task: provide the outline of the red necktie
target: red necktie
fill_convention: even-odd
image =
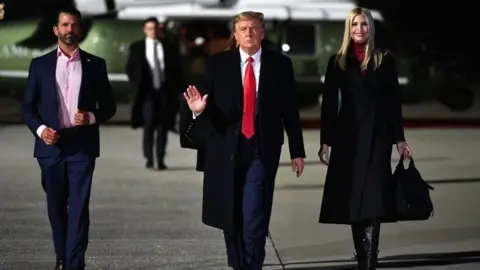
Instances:
[[[252,57],[248,57],[248,62],[245,73],[244,80],[244,101],[242,125],[242,132],[248,140],[254,135],[254,117],[256,98],[256,82],[254,73],[252,65],[253,59]]]

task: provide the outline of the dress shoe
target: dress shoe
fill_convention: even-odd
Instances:
[[[145,167],[148,169],[153,169],[154,168],[153,163],[152,161],[147,161]]]
[[[159,165],[158,163],[158,170],[163,171],[163,170],[167,170],[168,168],[164,163],[160,163]]]
[[[64,270],[66,269],[65,264],[66,263],[62,260],[57,260],[54,270]]]

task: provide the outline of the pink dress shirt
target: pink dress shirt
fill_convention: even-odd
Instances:
[[[57,52],[56,79],[57,96],[59,110],[58,115],[61,128],[67,128],[74,127],[74,116],[78,109],[78,100],[82,78],[82,66],[78,47],[69,59],[58,47]],[[93,113],[89,112],[88,111],[90,124],[95,124],[95,117]],[[45,125],[41,125],[37,130],[37,134],[40,138],[43,131],[46,127]]]

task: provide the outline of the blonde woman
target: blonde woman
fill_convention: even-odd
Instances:
[[[328,166],[319,222],[323,223],[351,225],[359,269],[376,269],[380,227],[380,223],[386,220],[386,205],[384,199],[384,187],[391,178],[391,165],[392,145],[396,144],[399,154],[408,157],[412,155],[410,149],[405,141],[400,100],[398,96],[399,87],[394,56],[389,52],[376,48],[374,41],[375,31],[373,17],[367,9],[355,8],[349,14],[346,20],[342,45],[338,52],[330,57],[326,71],[321,114],[321,148],[318,154],[322,163]],[[339,92],[341,96],[341,105],[338,105]]]

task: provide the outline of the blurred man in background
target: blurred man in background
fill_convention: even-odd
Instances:
[[[146,160],[146,167],[150,169],[154,168],[154,147],[156,154],[157,169],[166,171],[165,157],[168,133],[169,129],[175,131],[176,120],[179,104],[179,94],[183,87],[181,60],[178,45],[173,44],[165,39],[160,23],[156,18],[152,17],[146,19],[143,24],[143,30],[145,34],[145,38],[131,44],[126,67],[126,72],[132,87],[135,92],[131,116],[131,124],[132,128],[143,127],[143,153]]]

